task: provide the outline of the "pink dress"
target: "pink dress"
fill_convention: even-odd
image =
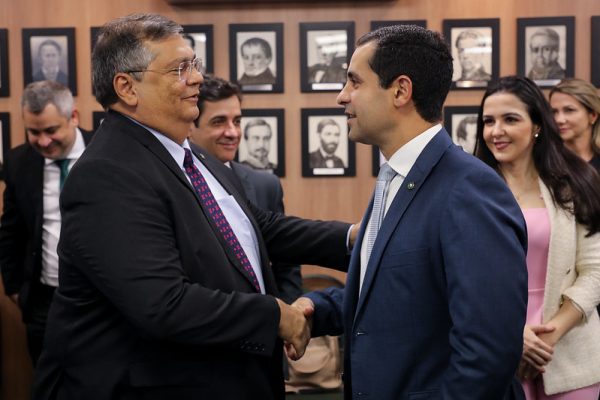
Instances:
[[[543,305],[550,239],[551,229],[549,216],[546,208],[528,208],[522,210],[526,223],[528,234],[527,268],[528,272],[528,292],[527,325],[539,325],[543,323]],[[522,384],[527,400],[597,400],[600,389],[600,385],[594,385],[563,393],[548,396],[544,392],[542,379],[538,376],[534,381],[527,381]]]

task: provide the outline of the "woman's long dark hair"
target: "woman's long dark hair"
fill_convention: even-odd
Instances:
[[[585,226],[588,230],[590,235],[600,231],[600,176],[592,167],[563,145],[550,105],[534,82],[527,78],[515,76],[507,76],[489,86],[480,104],[477,120],[477,139],[475,152],[476,156],[500,173],[497,161],[483,140],[483,106],[488,97],[497,93],[504,93],[513,94],[525,104],[530,118],[534,124],[540,127],[539,135],[535,140],[533,148],[533,158],[534,164],[541,179],[549,189],[554,202],[560,207],[574,214],[577,222]]]

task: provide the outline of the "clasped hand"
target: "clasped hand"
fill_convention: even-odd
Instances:
[[[277,300],[280,309],[279,336],[284,340],[286,352],[289,358],[293,360],[298,360],[303,356],[307,345],[311,338],[312,318],[314,311],[314,304],[309,298],[301,297],[291,305],[289,305],[278,299]]]
[[[552,360],[553,351],[553,345],[550,333],[554,331],[555,327],[547,325],[526,325],[524,329],[524,342],[522,359],[517,374],[521,380],[526,380],[533,379],[540,373],[544,373],[546,365]]]

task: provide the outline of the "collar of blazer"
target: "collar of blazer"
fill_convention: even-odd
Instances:
[[[432,139],[423,150],[410,170],[393,201],[379,231],[371,253],[355,313],[349,313],[354,319],[360,312],[373,282],[374,277],[379,266],[383,252],[393,232],[418,191],[425,182],[428,176],[444,154],[452,145],[450,136],[443,127]],[[360,248],[353,253],[350,268],[360,272]],[[372,199],[366,213],[363,217],[363,221],[368,221],[372,208]],[[363,229],[361,235],[355,246],[362,246]],[[358,295],[358,282],[350,282],[355,288]]]

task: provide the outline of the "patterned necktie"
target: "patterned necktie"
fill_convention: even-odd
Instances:
[[[190,149],[185,149],[185,154],[183,166],[202,204],[209,214],[222,236],[228,244],[241,264],[254,285],[258,292],[262,292],[256,275],[244,250],[238,240],[230,225],[213,195],[206,181],[199,170],[194,164]]]
[[[373,204],[370,220],[369,229],[367,236],[367,263],[370,258],[371,252],[380,227],[384,217],[386,200],[389,189],[389,186],[391,181],[397,173],[390,167],[388,163],[384,163],[381,167],[377,178]]]
[[[57,159],[59,160],[55,160],[55,162],[58,166],[60,170],[60,190],[62,191],[63,187],[69,171],[68,169],[70,160],[68,159]]]

